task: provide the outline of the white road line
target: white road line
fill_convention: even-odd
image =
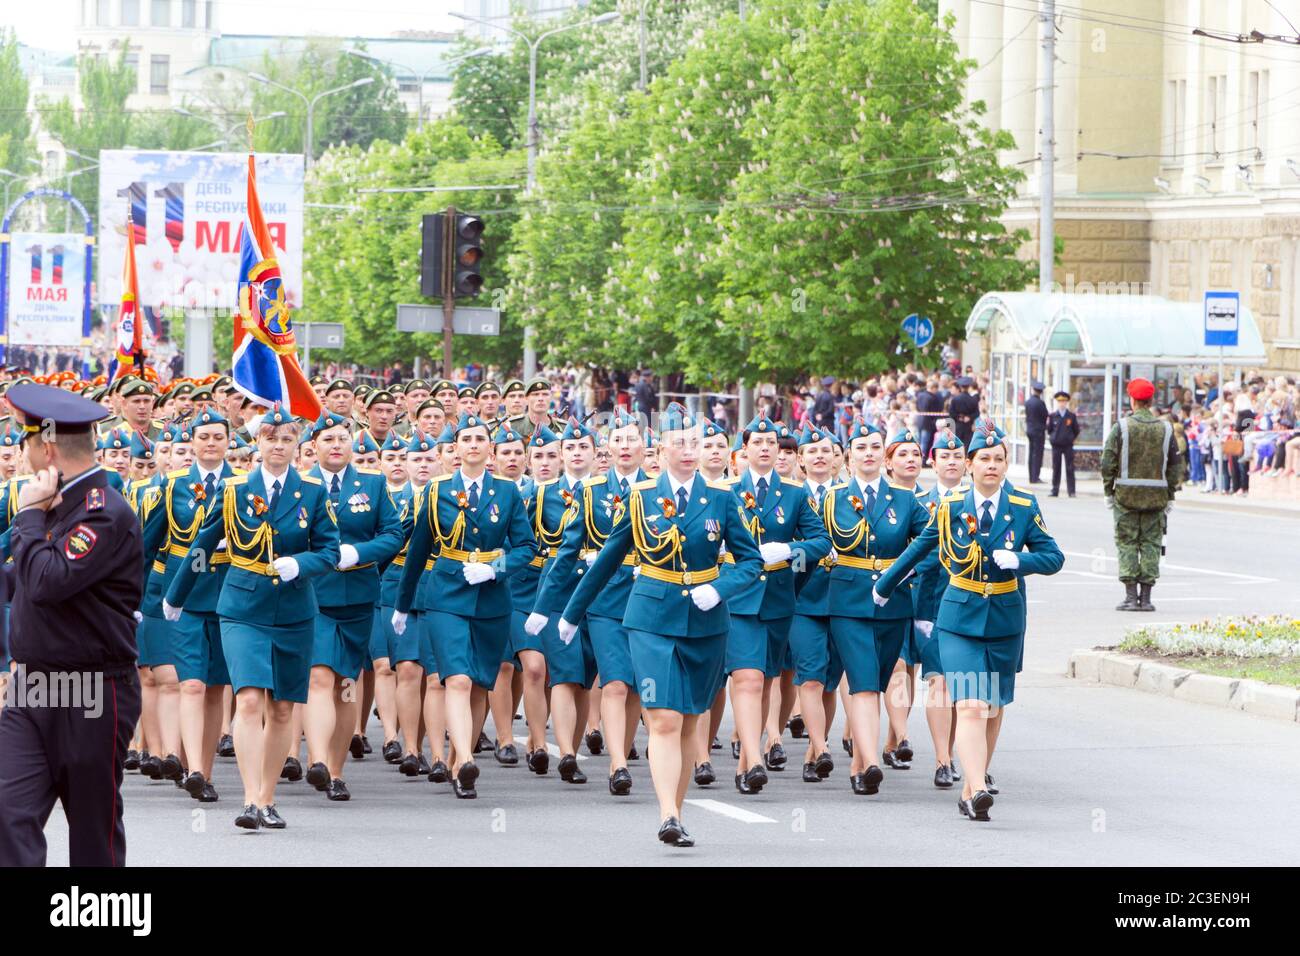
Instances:
[[[556,744],[547,742],[546,747],[549,755],[557,759],[561,757],[562,753]],[[514,739],[516,743],[522,745],[527,749],[528,739],[526,736],[516,736]],[[584,761],[590,758],[580,753],[576,754],[578,761]]]
[[[1191,572],[1238,579],[1250,583],[1275,583],[1278,579],[1240,573],[1178,565],[1161,562],[1160,566],[1162,570]],[[1065,551],[1065,555],[1075,557],[1095,560],[1100,558],[1109,562],[1118,562],[1118,557],[1102,554]]]
[[[1074,570],[1065,568],[1059,573],[1070,574],[1097,579],[1105,580],[1111,582],[1115,580],[1115,575],[1107,575],[1084,571]]]
[[[747,824],[762,823],[777,823],[775,819],[730,805],[720,801],[711,799],[685,799],[685,803],[726,816]]]

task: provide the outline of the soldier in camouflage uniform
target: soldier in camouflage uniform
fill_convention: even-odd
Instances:
[[[1111,429],[1104,446],[1101,467],[1106,502],[1113,511],[1120,580],[1125,584],[1126,598],[1116,609],[1127,611],[1155,611],[1150,599],[1152,587],[1159,574],[1162,539],[1175,494],[1183,479],[1183,466],[1172,426],[1154,415],[1149,407],[1154,394],[1154,385],[1146,379],[1133,379],[1126,388],[1134,410]]]

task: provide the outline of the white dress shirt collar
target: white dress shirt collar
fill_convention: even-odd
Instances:
[[[672,494],[675,500],[678,496],[679,489],[686,487],[687,497],[689,499],[693,490],[693,485],[695,478],[694,474],[685,482],[680,482],[669,472],[668,477]]]

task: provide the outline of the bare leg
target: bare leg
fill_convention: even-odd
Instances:
[[[204,698],[203,732],[200,746],[203,756],[200,762],[202,771],[206,779],[211,780],[217,745],[222,732],[221,727],[225,694],[229,690],[228,686],[210,686],[206,688]]]
[[[261,784],[257,802],[263,806],[274,803],[274,795],[282,762],[278,757],[287,747],[292,724],[292,702],[270,699],[265,729],[265,741],[260,748],[261,752],[258,756],[263,757],[261,772]],[[237,754],[241,746],[237,743]]]
[[[698,727],[701,722],[701,715],[683,715],[678,743],[681,753],[675,813],[682,820],[684,799],[693,775],[693,767],[698,757],[695,750]]]
[[[475,738],[473,733],[474,721],[472,702],[472,681],[467,675],[452,675],[445,680],[445,717],[453,748],[451,769],[455,774],[461,763],[473,761],[473,745]]]
[[[244,789],[243,804],[258,804],[261,796],[265,747],[263,720],[267,691],[259,688],[244,687],[235,696],[235,713],[232,722],[232,733],[235,743],[237,764]],[[278,779],[278,766],[274,775]]]
[[[639,706],[639,700],[622,681],[612,681],[603,686],[600,698],[601,718],[608,740],[608,749],[610,757],[610,774],[627,765],[626,755],[629,751],[636,724],[636,710]]]
[[[683,715],[674,711],[657,708],[646,711],[650,737],[650,747],[649,760],[653,784],[659,805],[661,821],[678,814],[681,799],[678,794],[682,784],[683,771],[682,745]]]
[[[363,670],[356,678],[357,689],[353,696],[351,703],[356,704],[359,695],[361,706],[355,710],[355,734],[365,736],[368,723],[374,704],[376,691],[374,671]]]
[[[547,702],[546,697],[546,668],[544,656],[536,650],[521,650],[518,655],[523,669],[523,703],[528,729],[528,751],[545,749],[546,743]]]
[[[379,711],[384,743],[397,738],[399,731],[399,725],[397,677],[388,657],[373,660],[374,670],[373,675],[375,700]]]
[[[901,741],[907,737],[907,719],[911,705],[910,683],[912,675],[901,657],[896,662],[884,695],[885,710],[888,717],[888,730],[885,746],[885,750],[894,750]]]
[[[324,664],[311,667],[309,683],[308,700],[304,709],[304,726],[307,739],[309,763],[329,764],[330,744],[335,732],[338,716],[335,704],[336,674]],[[352,726],[349,722],[346,726],[350,735]]]
[[[160,731],[163,751],[159,756],[176,755],[180,758],[183,754],[180,724],[180,686],[175,667],[171,665],[160,665],[153,668],[155,680],[157,684],[157,719]],[[186,764],[182,758],[182,765]]]
[[[342,779],[353,729],[358,719],[355,715],[359,706],[356,697],[358,686],[341,680],[334,691],[335,724],[333,733],[329,743],[327,766],[332,778]]]
[[[505,662],[500,665],[495,685],[489,696],[489,705],[494,727],[494,739],[499,747],[513,742],[513,717],[514,713],[513,686],[515,671],[512,663]]]
[[[953,709],[943,674],[931,675],[927,683],[928,692],[925,710],[927,720],[935,750],[937,766],[943,766],[952,762],[951,739],[954,730]]]
[[[761,762],[761,738],[765,689],[765,680],[762,670],[747,668],[734,671],[730,678],[731,701],[736,733],[741,743],[741,749],[738,767],[742,772]]]
[[[827,732],[826,717],[823,706],[824,687],[820,681],[807,681],[797,687],[800,703],[800,712],[803,717],[808,737],[808,744],[804,763],[814,762],[827,748],[826,736]]]
[[[983,789],[988,757],[988,705],[980,700],[968,699],[957,702],[956,748],[963,764],[963,799],[969,799],[977,789]]]
[[[854,745],[854,751],[851,764],[851,774],[863,773],[870,766],[879,764],[881,759],[879,739],[880,721],[880,693],[867,691],[851,694],[847,711],[848,723],[852,730]]]
[[[397,664],[395,694],[397,714],[397,724],[403,740],[404,754],[420,754],[420,746],[419,728],[421,712],[421,686],[424,667],[417,661],[402,661]],[[441,740],[438,740],[437,752],[441,752]],[[389,738],[385,729],[386,743]]]

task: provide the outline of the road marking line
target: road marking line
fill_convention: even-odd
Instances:
[[[1115,581],[1114,575],[1107,575],[1084,571],[1069,569],[1062,569],[1060,573],[1070,574],[1109,581]]]
[[[558,759],[563,755],[557,745],[547,742],[546,748],[549,755]],[[514,741],[518,744],[524,745],[526,749],[529,739],[525,736],[515,736]],[[576,756],[579,761],[586,761],[588,757],[578,753]]]
[[[1252,583],[1275,583],[1278,579],[1246,574],[1178,565],[1161,562],[1160,566],[1162,570],[1191,572],[1233,578]],[[1065,555],[1093,560],[1102,559],[1111,562],[1118,562],[1118,557],[1102,554],[1065,551]]]
[[[720,801],[711,799],[685,799],[685,803],[729,817],[748,824],[759,823],[777,823],[775,819],[730,805]]]

